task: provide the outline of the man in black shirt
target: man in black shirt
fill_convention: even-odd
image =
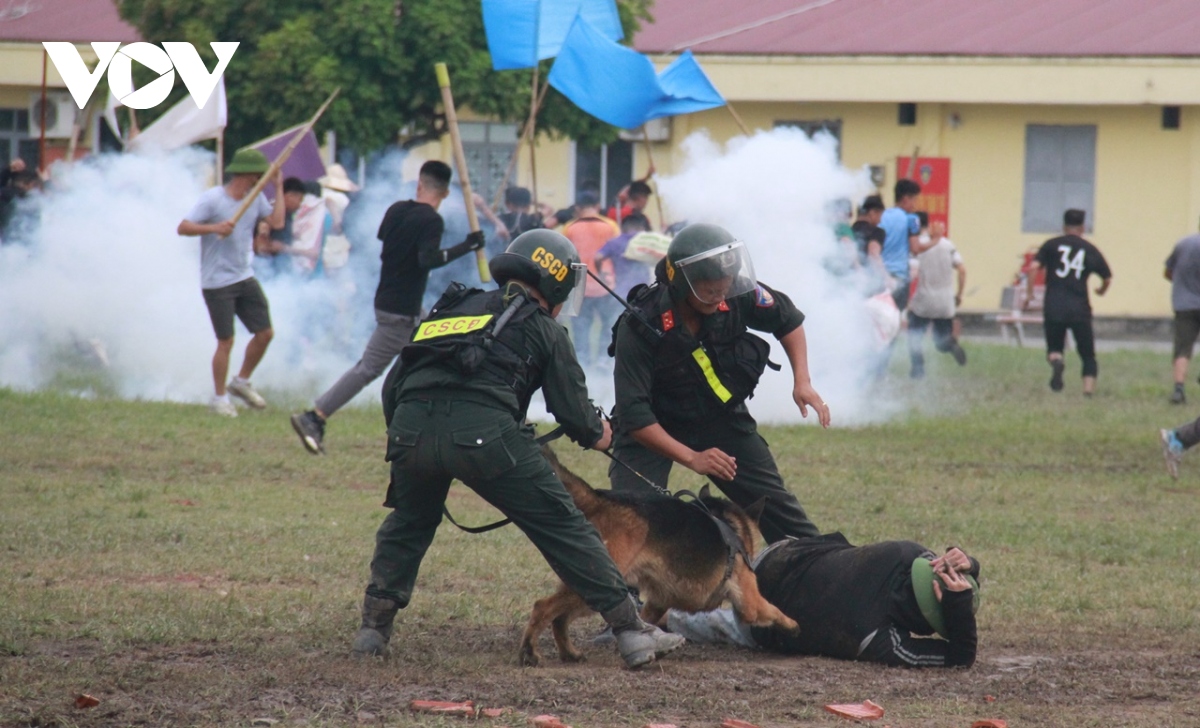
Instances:
[[[1088,277],[1094,273],[1101,278],[1101,284],[1095,291],[1097,295],[1104,295],[1111,284],[1112,273],[1103,255],[1093,244],[1083,238],[1085,215],[1084,210],[1070,209],[1064,213],[1063,235],[1046,241],[1040,248],[1028,277],[1026,301],[1031,301],[1033,281],[1039,268],[1045,270],[1045,290],[1043,312],[1048,361],[1052,368],[1051,389],[1057,392],[1063,390],[1063,353],[1067,329],[1072,332],[1082,362],[1083,394],[1089,397],[1094,393],[1098,368],[1095,353],[1091,310],[1088,291]]]
[[[505,225],[510,240],[514,240],[524,232],[544,227],[542,215],[538,212],[532,211],[532,197],[530,191],[523,187],[511,187],[505,190],[505,199],[506,211],[498,215],[498,219]]]
[[[760,553],[753,566],[762,595],[801,625],[799,632],[789,633],[773,628],[758,628],[739,622],[729,609],[690,615],[673,610],[668,615],[668,628],[693,642],[726,642],[788,654],[815,655],[909,667],[969,667],[974,663],[977,649],[976,609],[979,563],[955,547],[939,557],[915,541],[892,541],[853,547],[839,532],[822,536],[778,541]],[[944,639],[925,638],[936,634]]]
[[[436,209],[448,195],[451,169],[441,161],[428,161],[420,169],[415,200],[397,202],[388,209],[380,225],[378,236],[382,243],[380,280],[374,302],[377,325],[358,363],[344,374],[330,389],[315,400],[313,409],[291,417],[291,422],[305,447],[313,454],[323,453],[323,438],[326,419],[348,402],[368,384],[378,378],[409,341],[414,327],[418,323],[429,272],[483,246],[485,242],[483,232],[470,232],[464,241],[447,249],[439,248],[444,224]]]

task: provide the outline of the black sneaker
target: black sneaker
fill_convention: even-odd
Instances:
[[[1170,404],[1181,405],[1186,403],[1186,397],[1183,385],[1176,385],[1173,393],[1170,399]]]
[[[1062,391],[1064,386],[1063,379],[1063,374],[1065,366],[1061,359],[1051,361],[1052,371],[1052,377],[1049,384],[1051,390],[1057,392]]]
[[[953,344],[950,352],[955,362],[960,366],[965,366],[967,362],[967,354],[957,342]]]
[[[290,420],[294,429],[299,436],[305,448],[312,454],[321,454],[325,452],[322,444],[325,426],[325,420],[311,410],[300,414],[292,414]]]

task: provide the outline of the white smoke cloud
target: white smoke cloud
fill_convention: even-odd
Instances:
[[[52,186],[33,206],[38,223],[25,235],[0,247],[0,385],[25,390],[64,385],[86,394],[102,388],[122,397],[205,403],[212,394],[210,363],[216,343],[199,286],[199,238],[180,238],[174,231],[205,188],[204,178],[212,166],[211,153],[185,150],[169,155],[104,155],[58,170]],[[259,389],[307,400],[330,385],[358,358],[374,323],[371,302],[378,279],[379,245],[374,233],[386,207],[399,198],[401,154],[383,160],[347,219],[347,233],[355,247],[349,264],[327,280],[308,281],[285,277],[264,281],[276,336],[253,379]],[[249,334],[238,324],[230,374],[236,375]],[[367,388],[358,401],[377,401],[377,388]],[[90,376],[62,378],[63,373],[81,370]]]
[[[886,419],[897,407],[880,399],[878,388],[873,386],[877,333],[865,307],[860,277],[844,274],[844,254],[834,235],[830,211],[839,200],[859,201],[873,190],[866,171],[850,171],[839,164],[834,138],[822,133],[812,140],[800,130],[782,128],[733,139],[723,149],[702,133],[692,135],[682,144],[686,159],[679,174],[659,180],[658,187],[675,219],[720,224],[749,245],[758,279],[787,294],[806,315],[808,361],[813,385],[830,406],[834,425],[850,425]],[[768,335],[773,344],[772,359],[783,365],[783,372],[767,371],[749,405],[756,418],[763,422],[792,423],[804,421],[791,397],[792,378],[783,349]],[[807,422],[816,422],[811,410]]]

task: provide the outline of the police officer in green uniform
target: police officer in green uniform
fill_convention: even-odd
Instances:
[[[633,289],[629,302],[638,314],[624,313],[615,330],[615,460],[608,471],[615,491],[652,490],[640,475],[665,487],[673,462],[708,477],[735,502],[746,507],[764,496],[768,500],[760,525],[766,541],[820,535],[793,494],[786,489],[770,451],[745,404],[766,367],[781,368],[768,360],[769,344],[746,329],[769,332],[779,340],[789,360],[794,378],[793,398],[804,417],[812,406],[823,426],[829,426],[830,410],[810,383],[803,315],[786,296],[756,281],[746,245],[718,225],[692,223],[674,237],[651,285]]]
[[[565,329],[553,320],[561,313],[573,314],[582,300],[585,269],[572,243],[548,229],[525,232],[489,264],[500,289],[487,292],[453,283],[415,332],[401,355],[402,365],[384,402],[389,418],[387,458],[391,463],[391,481],[384,504],[392,509],[379,528],[362,613],[362,623],[351,650],[357,655],[384,655],[397,610],[408,605],[421,561],[435,534],[451,481],[457,478],[506,515],[530,538],[557,574],[612,626],[621,656],[629,667],[640,667],[683,645],[683,639],[641,622],[626,585],[593,526],[581,514],[539,450],[530,427],[523,425],[531,394],[542,388],[546,405],[571,439],[588,448],[607,449],[612,435],[589,401],[584,377]]]

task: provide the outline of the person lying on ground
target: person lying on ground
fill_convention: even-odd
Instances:
[[[753,627],[739,621],[728,608],[693,615],[672,610],[667,615],[667,628],[693,642],[731,644],[788,654],[813,655],[914,667],[969,667],[975,662],[977,645],[975,611],[978,600],[979,563],[956,547],[937,557],[922,545],[909,541],[891,541],[854,547],[839,532],[809,538],[781,540],[764,549],[752,563],[762,595],[801,625],[798,633]]]

